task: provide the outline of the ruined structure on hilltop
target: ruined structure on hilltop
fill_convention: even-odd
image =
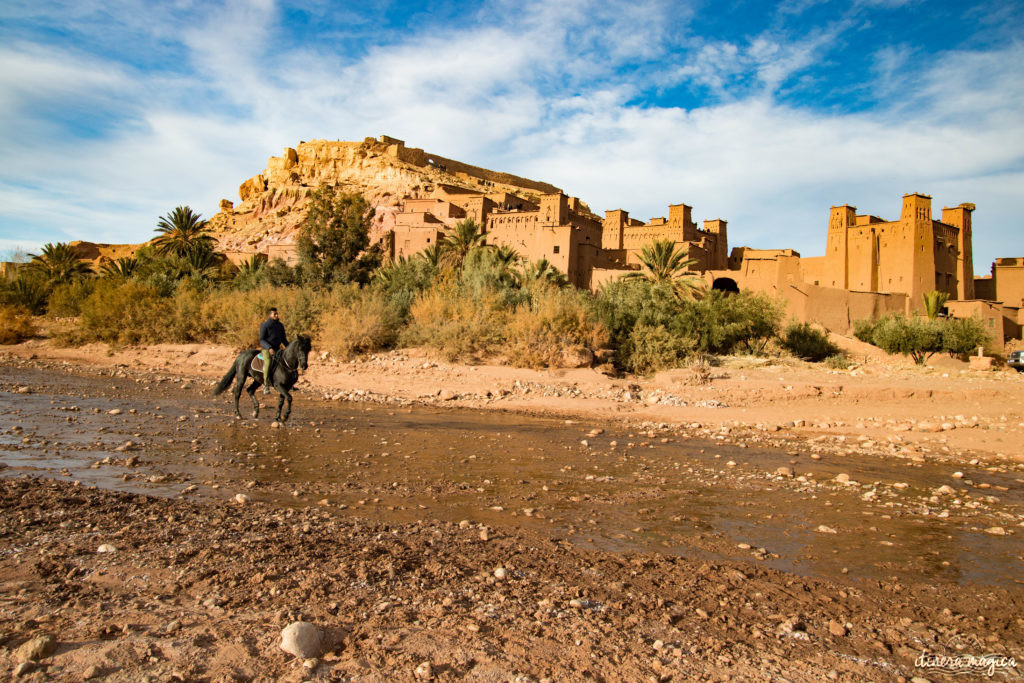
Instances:
[[[236,263],[254,253],[262,253],[272,258],[294,261],[297,231],[304,218],[310,195],[321,185],[332,185],[344,191],[361,193],[375,209],[370,240],[383,243],[395,225],[395,219],[406,201],[430,197],[438,185],[445,184],[457,190],[538,197],[544,193],[557,193],[559,189],[549,184],[481,168],[405,146],[403,141],[383,135],[378,138],[367,138],[360,142],[317,140],[300,143],[296,148],[286,148],[280,157],[271,157],[263,172],[245,181],[239,188],[240,204],[225,199],[220,202],[220,212],[210,219],[210,227],[217,235],[220,248]]]

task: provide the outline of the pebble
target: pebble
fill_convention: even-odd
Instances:
[[[1002,527],[995,526],[985,529],[985,533],[992,535],[1004,536],[1006,533],[1005,529]]]
[[[239,493],[234,496],[235,503],[243,504],[248,503],[250,500],[249,496],[243,493]]]
[[[494,575],[496,579],[500,580],[504,580],[507,576],[507,571],[504,567],[499,567],[494,570]]]
[[[838,533],[836,529],[829,527],[825,525],[819,525],[816,530],[821,533],[836,534]]]
[[[834,481],[844,484],[850,482],[850,476],[845,473],[840,473],[834,477]]]
[[[112,553],[116,552],[116,548],[110,544],[101,544],[96,551],[98,553]]]
[[[959,471],[955,471],[951,476],[955,479],[962,479],[964,476],[963,472]]]
[[[122,413],[121,409],[117,408],[110,410],[108,412],[109,415],[119,415]]]
[[[426,680],[433,678],[433,672],[431,662],[424,662],[419,664],[414,671],[414,678]]]
[[[776,474],[785,477],[792,477],[794,473],[792,468],[787,466],[777,467]]]
[[[280,647],[287,653],[303,660],[318,658],[322,653],[324,637],[320,629],[312,623],[300,621],[294,621],[282,630]]]
[[[275,421],[271,423],[270,427],[274,429],[278,429],[282,426],[281,423],[275,420]]]
[[[834,620],[830,620],[828,627],[830,634],[838,637],[847,635],[847,628],[841,623]]]
[[[14,669],[13,673],[14,677],[20,677],[31,673],[36,667],[34,662],[27,661],[21,663]],[[19,393],[29,393],[27,392],[23,392],[19,391]]]

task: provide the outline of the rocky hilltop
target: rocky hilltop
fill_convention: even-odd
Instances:
[[[362,194],[376,210],[370,238],[375,240],[394,226],[395,217],[406,199],[427,197],[439,183],[484,192],[508,192],[529,198],[560,191],[552,185],[478,167],[405,146],[404,142],[387,136],[356,142],[320,140],[301,142],[296,148],[286,148],[280,157],[271,157],[263,172],[245,181],[239,188],[240,204],[225,199],[220,202],[220,211],[208,221],[222,251],[238,254],[272,251],[273,246],[293,244],[312,192],[324,183]]]

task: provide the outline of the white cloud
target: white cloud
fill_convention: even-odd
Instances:
[[[1017,109],[1024,96],[1024,82],[1012,69],[1024,56],[1019,45],[988,52],[948,53],[915,70],[905,68],[911,56],[899,48],[880,51],[876,61],[894,101],[869,113],[831,114],[779,104],[774,92],[826,53],[837,26],[795,41],[768,31],[743,44],[687,37],[688,7],[652,2],[631,10],[629,4],[583,2],[491,5],[481,11],[479,28],[423,33],[377,46],[355,58],[316,47],[282,49],[276,43],[280,10],[265,0],[214,6],[195,18],[184,42],[185,63],[155,74],[122,66],[115,60],[22,43],[0,49],[0,115],[8,126],[0,156],[0,238],[17,243],[34,229],[40,241],[81,238],[113,242],[148,240],[158,216],[182,203],[210,216],[220,197],[234,198],[238,184],[263,169],[267,157],[305,138],[355,139],[387,132],[435,153],[553,183],[584,199],[595,211],[622,207],[641,219],[666,213],[668,203],[687,202],[699,218],[727,218],[732,245],[796,248],[807,256],[822,252],[828,205],[850,202],[862,211],[893,217],[905,191],[931,192],[937,205],[976,201],[975,262],[983,265],[1001,252],[1014,230],[1024,152],[1024,124]],[[51,124],[20,116],[19,112],[46,102],[127,113],[113,130],[93,140],[54,135]],[[724,94],[743,77],[759,86],[692,110],[628,104],[650,81],[670,85],[685,79]],[[672,74],[649,69],[630,79],[614,79],[615,66],[664,57],[664,69],[681,43],[688,43],[689,57]],[[75,20],[91,26],[97,21],[89,14]],[[159,41],[173,32],[162,26]]]

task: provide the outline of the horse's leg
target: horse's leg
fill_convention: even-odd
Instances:
[[[287,401],[282,421],[287,421],[290,415],[292,403],[292,397],[289,390],[283,394],[283,398]]]
[[[286,391],[279,387],[274,387],[278,390],[279,394],[277,410],[277,420],[280,422],[286,421],[288,416],[286,412],[282,419],[282,408],[288,395]]]
[[[258,378],[253,378],[253,381],[246,390],[249,395],[253,405],[253,409],[252,418],[258,418],[260,410],[260,406],[255,394],[260,385],[262,385],[262,381]]]
[[[236,368],[235,385],[232,392],[233,393],[235,414],[238,419],[242,417],[239,410],[239,399],[246,381],[246,377],[245,374],[238,372]]]

